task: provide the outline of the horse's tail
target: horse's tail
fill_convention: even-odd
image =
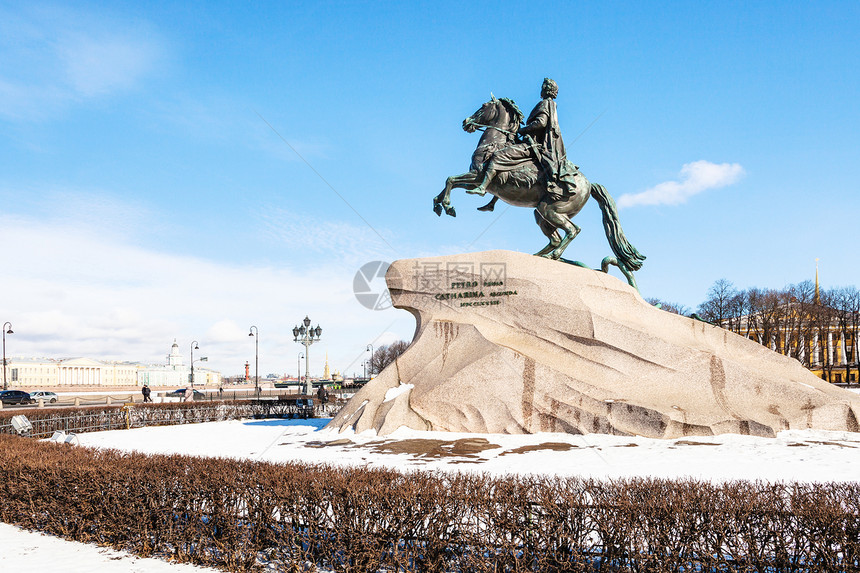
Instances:
[[[602,185],[591,183],[591,194],[597,201],[602,211],[604,228],[610,246],[618,261],[631,271],[636,271],[640,269],[646,257],[640,253],[626,238],[621,227],[615,202]]]

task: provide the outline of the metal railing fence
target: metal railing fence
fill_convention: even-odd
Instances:
[[[337,412],[344,402],[340,400],[333,400],[326,404],[308,398],[303,400],[304,405],[295,406],[295,395],[288,395],[281,399],[268,398],[223,402],[197,401],[172,405],[158,404],[153,405],[129,404],[122,406],[106,406],[102,408],[70,411],[66,409],[38,410],[39,416],[32,415],[37,411],[15,411],[27,416],[32,428],[28,436],[35,438],[51,437],[56,431],[79,433],[194,423],[200,423],[250,418],[327,417]],[[11,418],[0,420],[0,434],[13,434],[17,433],[11,422]]]

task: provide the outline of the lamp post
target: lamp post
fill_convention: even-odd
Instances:
[[[299,352],[301,353],[298,353],[297,364],[297,381],[300,386],[301,382],[300,363],[300,361],[305,357],[303,353]]]
[[[372,344],[368,344],[366,348],[366,351],[370,351],[369,369],[368,367],[370,377],[372,377],[373,373],[373,355],[374,353]]]
[[[193,390],[194,382],[194,362],[193,353],[195,349],[199,349],[198,342],[194,340],[191,344],[191,349],[190,356],[191,354],[190,373],[190,386]]]
[[[259,349],[259,334],[257,326],[251,326],[249,336],[253,336],[255,339],[255,393],[259,394],[260,391],[259,386],[258,365]]]
[[[2,341],[3,363],[3,391],[7,390],[6,368],[7,364],[5,346],[5,334],[13,334],[11,327],[12,326],[10,322],[6,322],[3,326],[2,331]]]
[[[315,328],[310,326],[311,321],[307,315],[303,320],[302,324],[293,328],[294,341],[300,343],[305,346],[306,374],[306,394],[310,396],[313,392],[312,383],[309,374],[309,347],[314,343],[319,341],[322,330],[318,324]]]

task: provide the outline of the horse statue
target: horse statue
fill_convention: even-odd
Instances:
[[[590,196],[594,197],[602,211],[605,232],[614,256],[603,258],[600,271],[607,272],[610,264],[617,266],[633,287],[638,289],[632,273],[640,269],[645,258],[625,237],[621,227],[615,202],[602,185],[589,182],[573,164],[567,165],[568,171],[574,173],[575,186],[559,200],[553,200],[547,196],[546,184],[536,157],[529,163],[512,171],[499,173],[486,188],[486,192],[511,205],[534,208],[535,221],[550,241],[536,255],[588,268],[586,264],[561,258],[563,252],[582,229],[570,220],[581,210]],[[491,99],[463,121],[463,129],[471,134],[480,129],[484,132],[472,156],[470,172],[448,177],[443,191],[433,199],[433,211],[440,216],[443,210],[450,216],[456,216],[456,211],[449,200],[452,188],[462,188],[468,193],[484,194],[475,190],[482,180],[487,163],[496,151],[518,142],[516,133],[525,116],[512,99],[497,98],[491,94]],[[479,209],[492,210],[492,203]]]

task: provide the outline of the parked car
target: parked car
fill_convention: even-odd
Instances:
[[[178,398],[184,400],[187,389],[184,388],[165,393],[165,397]],[[201,392],[193,389],[193,400],[201,400],[205,399],[205,395]]]
[[[47,391],[35,391],[29,393],[30,397],[33,401],[38,402],[38,400],[42,400],[48,403],[53,403],[57,402],[58,398],[57,394],[53,392]]]
[[[35,402],[30,396],[30,394],[26,392],[18,390],[8,390],[0,392],[0,400],[4,405],[9,404],[9,405],[18,404],[31,404]]]

